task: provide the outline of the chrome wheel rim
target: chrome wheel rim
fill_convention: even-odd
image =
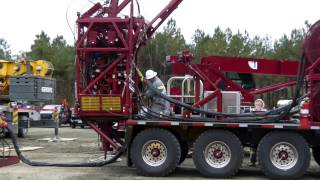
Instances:
[[[150,140],[143,145],[142,152],[141,151],[142,155],[143,161],[150,166],[154,166],[153,167],[162,165],[166,160],[167,158],[167,148],[164,143],[158,140]]]
[[[298,152],[296,148],[291,144],[287,142],[281,142],[276,144],[271,148],[270,155],[270,159],[273,165],[279,169],[283,170],[287,170],[290,169],[296,165],[298,161]]]
[[[228,165],[231,160],[231,151],[228,145],[223,142],[219,141],[214,141],[207,145],[204,152],[206,162],[212,167],[215,168],[222,168]]]

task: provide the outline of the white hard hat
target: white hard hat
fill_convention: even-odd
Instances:
[[[146,79],[148,80],[153,78],[157,76],[157,72],[156,72],[152,70],[147,70],[146,73]]]

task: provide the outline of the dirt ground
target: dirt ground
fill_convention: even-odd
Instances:
[[[141,179],[145,180],[154,179],[166,179],[170,180],[177,179],[208,179],[202,177],[193,166],[192,159],[188,159],[170,176],[163,178],[154,178],[139,176],[133,168],[126,167],[126,160],[124,155],[121,161],[104,167],[88,168],[68,168],[46,167],[32,167],[22,163],[8,167],[0,168],[0,180],[13,180],[17,179],[28,180],[40,180],[44,179],[49,180],[106,180],[117,179],[121,180],[130,179]],[[64,127],[60,129],[60,136],[66,138],[78,138],[78,140],[66,142],[47,142],[39,141],[37,139],[53,137],[54,131],[53,129],[48,129],[34,128],[30,129],[28,137],[24,139],[19,139],[19,143],[23,146],[41,146],[45,148],[36,151],[24,152],[25,155],[30,159],[38,161],[51,162],[84,162],[93,161],[102,156],[101,152],[99,152],[97,135],[91,129],[72,129],[69,127]],[[235,179],[267,179],[258,168],[250,167],[247,166],[248,160],[246,159],[243,164],[241,169]],[[307,173],[304,177],[304,179],[320,179],[320,168],[313,160]]]

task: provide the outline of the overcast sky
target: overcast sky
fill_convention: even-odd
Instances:
[[[247,30],[251,36],[258,35],[262,36],[269,35],[274,39],[281,37],[284,33],[289,34],[292,29],[302,27],[307,19],[311,24],[320,19],[319,9],[320,5],[320,0],[184,0],[176,11],[170,16],[177,20],[178,27],[180,27],[188,42],[191,42],[191,38],[194,31],[198,28],[212,34],[215,27],[219,26],[224,29],[229,27],[234,31],[240,30],[241,31]],[[73,37],[68,27],[66,19],[66,12],[69,6],[68,16],[71,26],[74,26],[77,11],[83,12],[92,5],[88,0],[0,0],[0,38],[6,39],[10,45],[13,53],[30,50],[30,46],[35,38],[35,35],[40,33],[42,29],[52,38],[58,35],[63,35],[69,44],[73,44]],[[169,0],[139,0],[141,7],[141,14],[148,19],[152,19]],[[95,2],[100,0],[91,0]]]

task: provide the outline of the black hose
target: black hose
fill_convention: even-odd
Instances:
[[[154,92],[156,93],[156,95],[163,99],[180,107],[183,107],[192,111],[208,115],[215,116],[219,116],[238,117],[252,117],[263,116],[272,115],[276,114],[273,112],[277,112],[287,111],[291,105],[289,105],[267,112],[262,112],[264,113],[258,112],[260,113],[234,114],[230,114],[214,112],[205,111],[205,110],[194,107],[188,104],[183,103],[164,94],[159,91],[155,88],[153,87],[151,83],[147,82],[148,88]]]
[[[121,147],[117,152],[111,159],[99,162],[83,163],[56,163],[38,162],[32,161],[26,158],[22,153],[19,147],[16,136],[11,128],[8,127],[6,128],[12,141],[14,148],[18,157],[22,162],[31,166],[35,166],[60,167],[99,167],[107,165],[112,163],[116,161],[126,150],[126,146]]]
[[[174,117],[170,116],[156,112],[146,106],[143,101],[141,95],[141,93],[138,87],[136,87],[137,93],[138,91],[138,96],[140,100],[140,109],[147,115],[153,118],[155,118],[170,121],[175,121],[194,122],[214,122],[221,123],[222,121],[215,118],[202,118],[204,117],[198,118],[192,118]],[[266,120],[266,116],[262,117],[254,117],[256,118],[250,117],[245,117],[233,119],[224,119],[223,122],[230,123],[270,123],[278,121],[279,120]],[[310,95],[308,94],[307,94],[303,96],[297,99],[300,101],[306,97]],[[143,116],[145,118],[149,119],[149,117]],[[290,114],[295,113],[297,112],[290,112]],[[273,117],[267,117],[270,118],[275,118]]]
[[[215,118],[203,118],[205,117],[192,118],[174,117],[162,114],[159,113],[152,110],[151,109],[144,106],[143,107],[145,108],[141,108],[144,113],[149,116],[143,116],[144,118],[149,119],[149,117],[155,118],[163,120],[179,122],[206,122],[225,123],[270,123],[279,122],[281,119],[276,118],[279,116],[275,115],[271,115],[263,117],[255,117],[257,118],[252,117],[248,117],[244,118],[244,117],[239,118],[235,118],[223,119],[223,121],[219,120],[218,120]],[[300,111],[296,110],[294,111],[290,111],[290,113],[288,113],[292,115]],[[286,123],[288,123],[287,120]]]
[[[223,121],[215,119],[216,118],[201,118],[203,117],[195,118],[188,118],[190,119],[185,118],[173,117],[157,113],[147,108],[148,111],[143,110],[145,114],[147,114],[149,117],[145,117],[145,118],[149,118],[150,117],[155,118],[168,121],[181,122],[203,122],[226,123],[268,123],[277,122],[275,121],[265,120],[266,117],[260,117],[260,120],[257,120],[257,118],[250,117],[246,118],[240,118],[228,119],[224,119]],[[269,118],[271,118],[270,116]]]
[[[138,8],[138,12],[139,16],[141,15],[140,8],[140,2],[139,4],[138,0],[136,0],[137,8]]]
[[[296,89],[292,103],[286,106],[273,110],[266,112],[261,113],[239,114],[231,114],[212,112],[206,111],[181,102],[174,99],[162,93],[155,88],[154,88],[150,82],[147,82],[148,88],[154,92],[161,98],[174,104],[180,107],[183,107],[195,112],[213,116],[218,116],[235,117],[239,119],[237,120],[241,120],[239,118],[243,117],[247,120],[250,120],[247,118],[251,117],[255,117],[251,120],[262,122],[259,120],[265,120],[268,122],[275,121],[277,121],[288,115],[293,107],[295,107],[301,99],[299,96],[301,87],[303,86],[305,69],[305,64],[304,53],[301,57],[298,71],[297,76],[297,82]],[[267,116],[269,116],[270,115],[279,115],[268,120],[266,120]],[[257,118],[261,116],[264,118]]]
[[[295,92],[292,103],[289,106],[289,108],[278,116],[277,119],[281,119],[287,116],[290,112],[292,108],[299,104],[299,101],[300,91],[303,86],[306,66],[305,54],[303,53],[300,59],[299,67],[297,77],[297,83],[296,87]],[[274,120],[276,119],[272,119],[270,120]]]

